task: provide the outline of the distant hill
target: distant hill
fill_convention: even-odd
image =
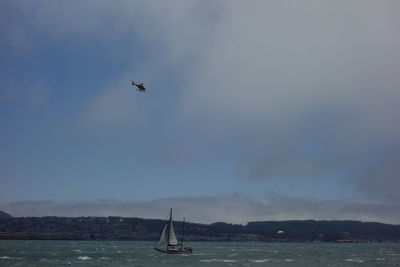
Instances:
[[[0,210],[0,219],[7,218],[12,218],[12,216],[11,215],[4,212]]]
[[[246,227],[248,232],[264,235],[277,235],[278,231],[283,231],[285,235],[293,239],[299,239],[327,241],[348,240],[364,240],[375,241],[396,240],[400,240],[400,225],[393,225],[371,222],[349,221],[322,221],[306,220],[302,221],[298,220],[292,221],[280,221],[258,222],[249,222]]]
[[[185,241],[252,241],[275,242],[400,242],[400,225],[354,221],[335,221],[295,220],[293,221],[270,221],[250,222],[245,225],[219,222],[211,224],[185,223]],[[162,220],[119,217],[57,217],[14,217],[0,218],[0,239],[52,239],[75,240],[157,240],[166,221]],[[182,222],[177,222],[173,224],[179,238],[180,237]]]

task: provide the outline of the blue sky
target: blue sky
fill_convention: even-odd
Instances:
[[[105,209],[112,215],[157,217],[160,202],[167,202],[166,207],[185,201],[179,212],[192,214],[194,210],[203,210],[203,221],[225,220],[239,222],[253,219],[369,219],[399,224],[399,174],[400,53],[400,20],[395,12],[400,7],[396,1],[324,1],[303,1],[299,3],[280,1],[79,1],[6,1],[0,1],[0,163],[0,208],[17,216],[66,215],[107,215],[94,208],[92,213],[79,209],[78,205],[111,205],[114,209]],[[148,91],[142,94],[129,85],[132,79],[146,83]],[[68,207],[68,213],[63,214],[43,203]],[[242,209],[252,213],[237,214],[241,202],[249,205]],[[332,207],[314,213],[315,205]],[[232,211],[219,217],[218,207]],[[302,213],[293,213],[296,204],[301,204]],[[359,213],[346,212],[348,207],[359,209]],[[212,200],[221,202],[213,208]],[[130,211],[120,208],[129,204]]]

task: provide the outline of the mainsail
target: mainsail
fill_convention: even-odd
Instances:
[[[175,246],[179,244],[179,240],[178,242],[174,229],[172,221],[170,221],[169,224],[169,235],[168,244],[174,246]]]

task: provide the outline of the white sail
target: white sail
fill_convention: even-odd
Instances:
[[[168,241],[169,245],[173,245],[174,246],[178,245],[179,243],[176,236],[173,226],[172,221],[170,223],[169,235],[169,239]]]
[[[159,242],[157,244],[158,247],[164,243],[168,242],[167,241],[166,235],[166,231],[168,224],[166,224],[163,229]]]

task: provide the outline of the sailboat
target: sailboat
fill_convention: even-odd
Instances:
[[[172,219],[172,207],[169,214],[169,220],[164,227],[160,238],[158,242],[156,242],[153,248],[158,251],[163,253],[176,254],[188,254],[192,253],[192,248],[187,246],[183,246],[184,228],[184,224],[185,220],[183,218],[182,229],[182,236],[180,241],[177,240],[176,234],[174,230]]]

